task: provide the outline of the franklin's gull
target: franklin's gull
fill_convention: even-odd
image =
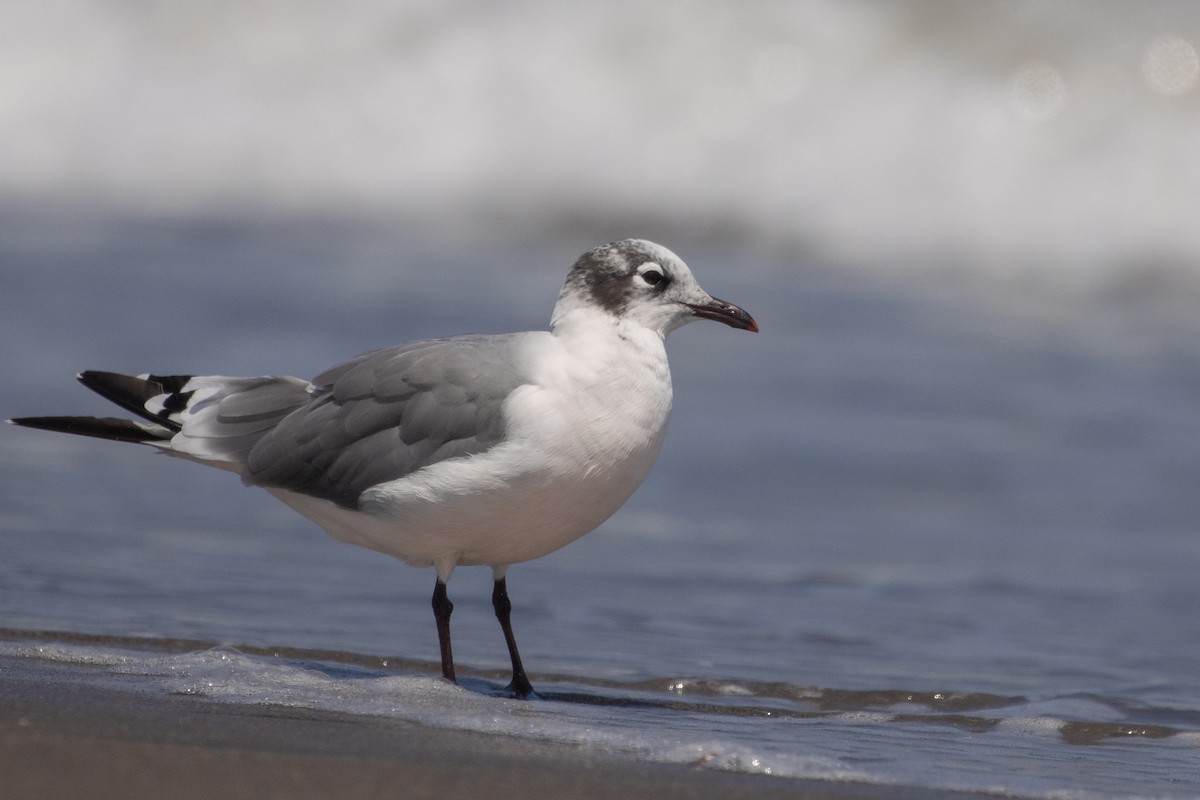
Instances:
[[[553,312],[549,331],[463,336],[412,342],[359,355],[307,381],[291,377],[137,376],[87,371],[77,377],[85,386],[140,418],[34,417],[9,420],[21,426],[150,445],[170,454],[239,473],[244,484],[261,487],[338,539],[437,570],[433,600],[444,678],[455,682],[449,625],[452,608],[445,585],[457,565],[489,565],[494,577],[493,605],[511,656],[513,676],[506,692],[521,698],[533,694],[512,632],[506,582],[507,566],[549,554],[596,528],[624,503],[645,478],[661,447],[673,397],[664,340],[669,332],[695,319],[715,320],[741,330],[759,330],[747,311],[705,293],[682,260],[661,245],[631,238],[599,247],[582,255],[571,269]]]

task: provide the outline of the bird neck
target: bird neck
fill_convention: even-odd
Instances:
[[[602,341],[608,339],[624,340],[626,348],[632,344],[657,350],[663,347],[665,334],[629,318],[621,317],[594,306],[559,302],[551,321],[551,329],[554,335],[564,341],[577,340]]]

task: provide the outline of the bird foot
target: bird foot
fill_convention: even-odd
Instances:
[[[541,699],[527,679],[519,680],[515,678],[501,691],[501,696],[514,699],[533,700]]]

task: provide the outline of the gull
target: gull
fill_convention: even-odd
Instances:
[[[139,418],[31,417],[8,420],[15,425],[146,445],[178,457],[239,473],[244,484],[265,490],[339,540],[388,554],[409,564],[437,570],[432,600],[444,679],[456,683],[450,633],[451,604],[446,586],[456,566],[490,565],[494,581],[492,603],[511,657],[512,677],[505,694],[521,698],[536,696],[524,669],[512,630],[506,576],[508,566],[545,556],[593,530],[619,509],[646,477],[662,445],[673,395],[664,338],[675,328],[702,318],[757,333],[758,324],[744,309],[705,293],[680,257],[651,241],[628,239],[593,248],[574,262],[554,308],[549,331],[427,339],[371,351],[339,364],[308,381],[292,377],[158,376],[86,371],[77,376],[80,383]]]

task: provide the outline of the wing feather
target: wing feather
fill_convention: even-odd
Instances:
[[[465,337],[425,341],[367,353],[324,372],[313,380],[313,397],[310,403],[294,412],[258,441],[249,454],[243,476],[249,484],[283,488],[329,499],[352,508],[366,489],[404,476],[436,462],[479,454],[502,442],[506,430],[502,405],[511,392],[527,381],[514,361],[520,334],[507,336]]]

